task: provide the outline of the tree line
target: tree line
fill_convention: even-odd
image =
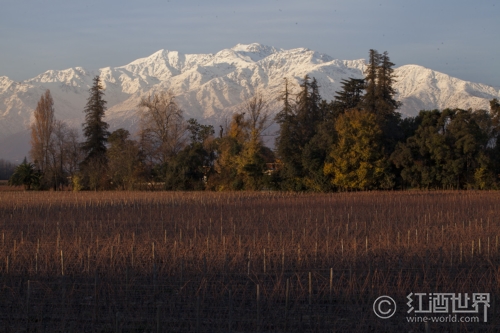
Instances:
[[[61,189],[69,185],[75,190],[137,189],[192,190],[236,190],[333,191],[419,188],[434,189],[497,189],[500,184],[500,146],[498,140],[500,129],[500,105],[497,99],[490,101],[490,110],[468,110],[454,109],[422,111],[415,117],[403,118],[397,110],[402,104],[396,100],[394,66],[387,53],[370,50],[364,79],[350,78],[341,82],[341,88],[330,103],[320,97],[317,80],[305,75],[296,94],[292,93],[291,83],[285,78],[280,99],[282,107],[273,120],[270,115],[269,103],[259,92],[246,101],[241,111],[234,114],[226,127],[221,126],[216,136],[214,126],[201,124],[195,119],[186,120],[172,93],[167,91],[152,94],[142,98],[138,106],[140,114],[139,130],[134,139],[128,130],[120,128],[110,133],[108,124],[104,120],[106,105],[103,86],[98,75],[94,79],[84,111],[83,138],[81,143],[78,131],[55,119],[53,102],[49,89],[39,100],[31,127],[31,162],[24,161],[15,171],[9,182],[31,189]],[[279,126],[274,151],[264,145],[262,136],[274,120]]]

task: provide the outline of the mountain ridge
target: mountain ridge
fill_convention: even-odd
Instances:
[[[351,77],[362,78],[366,62],[362,59],[352,60],[340,60],[307,48],[281,49],[256,43],[248,44],[239,44],[212,54],[187,54],[177,51],[162,49],[144,58],[140,58],[121,66],[89,70],[78,66],[62,70],[49,70],[25,81],[16,82],[5,76],[0,76],[0,147],[11,137],[23,137],[18,133],[27,132],[33,111],[40,97],[46,89],[50,89],[55,103],[56,118],[80,128],[84,118],[83,111],[94,76],[99,75],[103,81],[108,110],[105,117],[112,129],[122,127],[133,129],[137,122],[137,106],[142,96],[171,89],[187,118],[193,117],[203,122],[218,125],[229,119],[232,113],[241,110],[243,103],[257,91],[261,91],[270,100],[271,112],[276,113],[280,106],[277,98],[283,86],[283,78],[289,78],[294,92],[298,91],[299,82],[306,74],[317,79],[322,97],[331,101],[340,87],[341,80]],[[400,111],[404,116],[413,116],[423,109],[463,108],[469,109],[489,108],[488,101],[493,98],[500,98],[500,91],[494,87],[466,81],[417,65],[404,65],[395,68],[397,99],[404,103]],[[0,157],[4,154],[4,150],[0,149]],[[20,151],[27,150],[20,146]]]

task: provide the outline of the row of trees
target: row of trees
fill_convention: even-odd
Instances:
[[[274,152],[263,144],[262,135],[272,122],[268,103],[259,92],[248,100],[240,112],[234,114],[229,125],[221,128],[217,137],[213,126],[200,124],[196,119],[185,120],[173,94],[167,91],[153,94],[140,100],[140,128],[135,140],[125,128],[108,133],[108,125],[104,120],[106,105],[103,86],[96,76],[85,108],[84,141],[79,143],[78,131],[55,119],[53,101],[48,90],[41,98],[35,111],[32,127],[32,164],[24,162],[24,170],[32,168],[32,187],[56,189],[71,183],[74,189],[111,189],[160,188],[170,190],[251,190],[270,189],[300,191],[318,191],[386,189],[414,187],[429,188],[495,188],[499,185],[500,163],[500,146],[497,141],[500,129],[500,107],[497,100],[491,100],[491,110],[443,110],[423,111],[416,117],[403,119],[397,111],[401,104],[395,98],[393,64],[386,53],[370,50],[364,79],[342,80],[342,88],[331,103],[321,99],[317,81],[307,76],[302,80],[298,94],[292,94],[289,81],[285,79],[281,97],[282,107],[274,119],[280,126]]]
[[[0,180],[8,180],[14,172],[16,165],[11,162],[7,161],[3,159],[0,159]]]
[[[243,111],[235,114],[225,133],[223,127],[217,139],[213,126],[200,124],[196,119],[185,120],[173,94],[169,92],[155,93],[141,99],[138,107],[140,111],[140,128],[136,141],[127,130],[121,128],[110,133],[108,124],[104,120],[106,105],[104,90],[99,77],[95,77],[84,112],[83,139],[80,143],[77,130],[56,119],[54,113],[54,103],[49,90],[42,95],[35,110],[31,127],[31,163],[25,160],[16,170],[10,180],[11,185],[24,185],[26,189],[61,189],[71,185],[76,190],[159,188],[170,190],[200,190],[208,188],[216,190],[233,189],[258,189],[264,186],[261,177],[265,168],[265,162],[273,162],[273,153],[262,144],[261,134],[269,124],[268,104],[259,94],[248,100]]]
[[[283,106],[276,119],[281,127],[276,143],[276,152],[282,166],[281,170],[273,175],[273,183],[278,189],[319,191],[387,189],[402,188],[499,188],[500,164],[500,143],[498,139],[500,131],[500,113],[498,100],[492,100],[490,110],[464,110],[456,109],[421,111],[418,116],[403,119],[397,110],[402,104],[395,100],[393,64],[385,51],[382,55],[371,49],[364,79],[350,79],[342,81],[342,90],[337,92],[334,101],[328,103],[320,98],[316,81],[306,76],[301,85],[301,92],[293,100],[286,80],[282,96]]]

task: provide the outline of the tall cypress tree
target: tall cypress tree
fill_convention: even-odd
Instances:
[[[89,91],[89,97],[84,110],[85,114],[85,122],[83,125],[83,133],[86,140],[82,143],[82,147],[85,157],[81,165],[81,169],[91,189],[97,189],[98,188],[107,165],[106,145],[109,134],[108,129],[109,125],[103,120],[106,108],[106,102],[103,98],[104,94],[104,89],[101,83],[99,76],[93,78],[93,85]]]
[[[105,122],[103,120],[106,108],[106,102],[103,98],[104,94],[104,89],[101,83],[99,75],[93,79],[94,84],[89,91],[90,95],[84,110],[85,116],[85,122],[83,125],[83,133],[86,139],[81,146],[85,154],[85,158],[82,164],[88,164],[89,160],[97,159],[102,161],[106,161],[106,145],[109,134],[108,129],[109,125]]]
[[[377,114],[384,118],[390,117],[400,106],[402,104],[394,99],[396,92],[393,87],[394,81],[394,71],[393,67],[395,64],[391,62],[386,50],[380,57],[380,63],[376,71],[377,76],[376,95],[376,104]]]
[[[283,165],[283,169],[281,172],[282,178],[292,178],[298,175],[300,168],[300,155],[297,149],[298,142],[298,134],[296,130],[296,116],[291,101],[291,96],[288,79],[285,78],[284,91],[282,92],[281,99],[283,103],[283,107],[279,113],[276,116],[275,120],[280,126],[279,136],[276,139],[276,144],[277,154]]]
[[[300,86],[302,88],[297,96],[296,111],[297,129],[300,136],[299,139],[299,150],[301,151],[304,147],[312,138],[316,134],[318,125],[323,121],[322,112],[320,109],[321,96],[319,94],[319,87],[315,78],[311,79],[307,74]]]
[[[366,84],[365,88],[366,92],[362,100],[362,105],[363,109],[369,112],[377,114],[377,73],[380,62],[381,55],[374,49],[370,49],[369,54],[369,60],[367,66],[365,70],[365,80]]]

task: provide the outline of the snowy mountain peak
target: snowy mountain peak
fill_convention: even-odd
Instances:
[[[289,78],[291,92],[298,92],[300,80],[306,75],[316,78],[323,98],[330,101],[341,88],[341,80],[351,78],[362,78],[366,64],[364,60],[339,60],[307,48],[280,49],[256,43],[236,45],[213,54],[188,54],[164,49],[120,67],[106,67],[92,72],[79,67],[62,70],[49,70],[31,79],[17,83],[4,76],[0,77],[0,158],[22,158],[29,149],[29,134],[27,130],[34,109],[41,95],[47,89],[51,89],[57,118],[77,127],[81,126],[84,116],[82,111],[87,100],[89,88],[95,75],[100,75],[105,91],[107,106],[106,121],[110,123],[112,130],[119,127],[128,128],[133,134],[137,119],[137,106],[141,97],[152,93],[172,89],[187,119],[193,117],[205,123],[216,125],[223,123],[230,119],[233,112],[240,111],[247,99],[257,91],[261,91],[270,102],[272,112],[277,112],[280,107],[277,97],[283,89],[283,78]],[[476,83],[468,82],[416,65],[406,65],[395,69],[397,98],[404,103],[399,112],[412,117],[422,109],[430,109],[451,107],[489,109],[489,100],[500,97],[499,89]],[[24,137],[24,146],[11,150],[9,154],[4,148],[13,146],[11,137]]]
[[[244,56],[248,57],[253,61],[259,61],[269,56],[269,55],[279,52],[276,48],[269,46],[263,45],[256,43],[250,44],[238,44],[230,49]]]

